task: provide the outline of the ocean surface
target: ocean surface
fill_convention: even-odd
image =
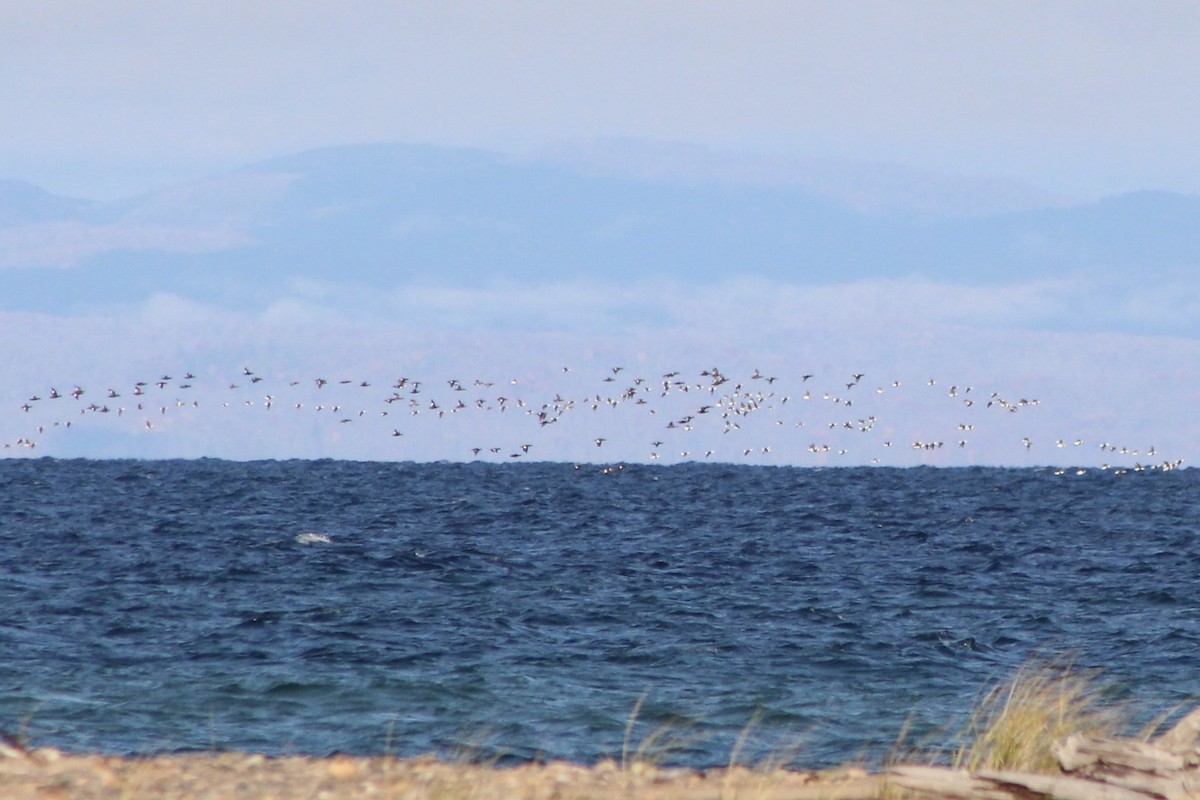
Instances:
[[[67,750],[128,754],[227,748],[277,754],[465,754],[507,760],[562,758],[589,763],[631,747],[668,728],[672,763],[701,767],[727,763],[740,733],[753,721],[744,758],[788,751],[802,767],[884,755],[907,723],[910,741],[949,741],[982,691],[1033,658],[1059,658],[1102,673],[1106,694],[1144,720],[1200,702],[1200,472],[965,468],[788,468],[715,465],[427,464],[338,462],[106,461],[37,459],[0,462],[0,729]]]

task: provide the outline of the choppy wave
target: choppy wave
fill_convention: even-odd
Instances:
[[[841,761],[888,748],[908,720],[911,736],[933,736],[962,718],[981,689],[1035,655],[1068,654],[1079,666],[1103,669],[1118,695],[1155,714],[1200,694],[1195,658],[1200,639],[1200,553],[1196,470],[1117,474],[1013,469],[794,469],[695,464],[615,470],[554,464],[383,464],[338,462],[70,461],[0,461],[0,728],[27,726],[40,744],[118,753],[217,748],[283,753],[392,752],[407,755],[465,747],[515,758],[560,757],[587,762],[620,752],[627,718],[641,697],[637,736],[670,721],[690,729],[676,760],[699,767],[725,762],[742,727],[757,717],[751,751],[784,747],[803,737],[799,758],[808,765]]]

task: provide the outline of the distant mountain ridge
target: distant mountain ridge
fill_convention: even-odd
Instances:
[[[624,282],[656,277],[694,284],[745,275],[798,284],[827,284],[877,278],[915,278],[973,284],[1072,277],[1095,282],[1110,292],[1154,282],[1200,284],[1200,198],[1161,192],[1139,192],[1073,206],[1026,188],[943,179],[882,164],[876,174],[859,164],[839,179],[836,165],[772,177],[763,163],[682,152],[654,172],[653,150],[627,155],[619,168],[604,158],[560,153],[531,157],[423,145],[375,144],[331,147],[263,161],[222,175],[107,204],[58,197],[21,182],[0,180],[0,310],[78,313],[94,306],[136,302],[158,291],[234,308],[262,308],[299,278],[385,290],[411,283],[479,287],[499,281],[533,284],[577,279]],[[1008,206],[1004,213],[951,213],[975,203],[972,208]],[[911,186],[912,202],[903,207],[904,186]]]
[[[8,179],[0,179],[0,229],[12,227],[23,224],[34,223],[65,218],[73,218],[84,213],[95,204],[89,201],[59,196],[27,182]]]
[[[612,139],[558,146],[537,155],[544,160],[571,166],[587,174],[624,177],[653,182],[714,183],[801,187],[851,211],[870,213],[900,212],[933,217],[978,217],[1035,209],[1068,206],[1078,202],[1024,183],[988,177],[948,175],[895,163],[856,161],[841,159],[805,159],[716,151],[700,146],[654,144],[633,140]]]

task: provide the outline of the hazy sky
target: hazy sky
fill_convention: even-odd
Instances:
[[[10,1],[0,4],[0,172],[64,193],[109,198],[267,157],[323,145],[382,140],[472,145],[529,152],[564,141],[620,136],[800,156],[864,158],[1019,179],[1080,198],[1146,187],[1200,192],[1200,152],[1192,145],[1200,117],[1200,5],[1182,2],[708,2],[379,2],[80,2],[30,3]]]
[[[22,3],[0,0],[0,174],[75,196],[109,199],[213,175],[258,160],[329,145],[386,141],[468,146],[527,153],[615,137],[769,156],[862,159],[1023,181],[1081,200],[1143,188],[1200,193],[1200,49],[1200,4],[1093,2],[488,2]],[[236,311],[146,285],[143,298],[125,307],[79,301],[80,314],[64,317],[16,310],[0,313],[0,442],[19,455],[219,455],[234,457],[461,458],[518,415],[479,415],[475,427],[445,428],[432,413],[387,415],[386,387],[402,373],[445,387],[447,379],[487,378],[538,403],[571,391],[586,410],[615,364],[648,381],[668,371],[719,367],[752,385],[759,367],[780,377],[760,429],[737,439],[719,428],[660,453],[664,462],[713,449],[715,458],[763,463],[1099,464],[1119,460],[1105,443],[1122,445],[1122,460],[1197,458],[1200,340],[1186,337],[1200,300],[1187,263],[1176,285],[1148,284],[1114,298],[1065,277],[997,286],[873,280],[829,286],[727,281],[704,288],[673,281],[614,284],[545,280],[483,288],[347,285],[333,269],[329,283],[291,281],[265,310]],[[27,225],[0,235],[0,261],[33,247],[51,267],[87,246],[106,252],[220,247],[239,232],[189,219],[182,228],[52,223]],[[593,415],[590,409],[553,431],[530,457],[562,459],[646,459],[662,421]],[[266,395],[312,389],[314,373],[379,382],[370,407],[351,424],[329,414],[262,417]],[[140,409],[133,382],[193,369],[208,391],[198,408],[167,390]],[[1039,397],[1018,415],[987,415],[988,399]],[[232,389],[246,363],[264,371],[269,386]],[[83,400],[28,401],[78,384],[89,389]],[[129,413],[92,413],[89,404],[109,399]],[[86,293],[65,272],[54,292]],[[931,454],[910,445],[931,437],[948,445]],[[275,411],[322,404],[289,397]],[[858,371],[869,376],[854,390],[845,384]],[[503,442],[502,461],[524,438]]]

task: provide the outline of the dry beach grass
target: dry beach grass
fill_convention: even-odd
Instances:
[[[1094,674],[1036,665],[1026,665],[1010,680],[991,688],[977,704],[969,718],[963,738],[966,743],[954,756],[953,765],[974,772],[983,769],[1006,769],[1050,773],[1059,771],[1051,750],[1054,743],[1074,733],[1092,736],[1110,736],[1118,732],[1127,722],[1126,710],[1103,701],[1102,688]]]
[[[771,759],[756,767],[739,766],[736,747],[726,768],[702,771],[664,767],[658,762],[665,730],[636,746],[627,739],[620,761],[606,760],[590,767],[560,762],[501,768],[494,765],[423,758],[408,759],[336,756],[330,758],[276,757],[239,753],[168,755],[144,758],[65,754],[49,748],[27,750],[16,742],[0,743],[0,797],[9,800],[144,800],[163,798],[261,800],[381,798],[385,800],[499,800],[511,798],[546,800],[822,800],[982,797],[1050,797],[1056,794],[987,794],[995,788],[982,787],[983,794],[953,794],[952,781],[962,783],[977,774],[1063,775],[1050,747],[1072,734],[1094,737],[1110,736],[1125,718],[1104,700],[1092,677],[1069,671],[1028,667],[984,696],[964,731],[965,744],[952,758],[953,766],[923,773],[924,766],[941,760],[936,753],[911,753],[903,759],[911,767],[908,789],[895,776],[909,768],[893,766],[871,774],[857,766],[814,773],[780,768]],[[913,778],[931,775],[938,781],[945,779],[946,789],[913,789]]]

